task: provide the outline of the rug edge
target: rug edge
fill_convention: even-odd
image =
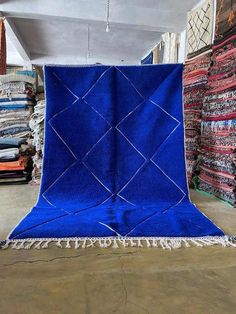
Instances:
[[[42,238],[10,239],[0,242],[0,249],[5,249],[10,248],[19,250],[20,249],[44,249],[49,248],[49,244],[53,243],[56,247],[63,248],[82,249],[94,247],[107,248],[115,248],[138,247],[140,248],[147,247],[167,249],[177,249],[183,247],[203,247],[207,246],[220,245],[223,247],[236,247],[236,236],[225,235],[223,236],[213,236],[191,237],[101,237],[57,238]]]

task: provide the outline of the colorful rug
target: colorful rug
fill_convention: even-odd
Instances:
[[[235,145],[236,137],[236,82],[235,78],[236,58],[236,35],[231,35],[218,41],[217,44],[213,45],[212,62],[209,72],[208,83],[203,102],[202,111],[201,134],[201,148],[199,184],[199,188],[208,193],[211,193],[235,206],[236,206],[236,183],[235,179],[236,171],[236,149]]]
[[[187,61],[184,67],[184,105],[185,127],[185,147],[186,151],[187,173],[188,180],[189,186],[192,186],[195,177],[199,170],[198,167],[198,159],[200,142],[202,113],[202,107],[207,84],[208,80],[208,71],[210,66],[211,60],[211,52],[207,52],[197,57],[192,60]]]
[[[46,100],[45,139],[43,173],[41,188],[37,204],[12,232],[3,247],[11,246],[16,249],[45,248],[53,241],[60,247],[86,248],[98,245],[102,247],[137,246],[149,246],[170,249],[193,244],[199,246],[219,244],[225,246],[234,245],[230,238],[224,235],[223,231],[198,210],[189,200],[185,171],[183,114],[182,109],[182,65],[118,66],[91,66],[77,67],[45,66]]]

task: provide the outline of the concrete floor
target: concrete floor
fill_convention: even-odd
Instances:
[[[236,313],[236,248],[210,247],[208,248],[193,248],[164,251],[160,249],[139,249],[135,248],[117,249],[104,249],[96,248],[81,250],[71,250],[52,248],[45,250],[8,250],[0,251],[0,285],[1,289],[0,304],[0,313],[7,314],[54,314],[69,313],[104,314],[117,313],[140,314],[144,313],[163,314],[219,314]],[[37,198],[38,187],[29,186],[0,187],[0,238],[5,238],[18,221],[26,214]],[[191,194],[193,202],[228,234],[236,234],[236,210],[219,201],[213,197],[208,197],[192,190]]]

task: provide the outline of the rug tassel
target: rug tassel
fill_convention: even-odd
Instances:
[[[162,249],[166,249],[164,243],[164,241],[162,240],[160,240],[160,244],[162,248]]]
[[[137,243],[138,247],[143,247],[141,240],[141,239],[136,240],[138,241],[138,245]]]
[[[99,240],[98,242],[100,247],[104,247],[103,246],[102,240]]]
[[[91,247],[95,247],[96,240],[90,239],[89,238],[90,243],[89,244],[88,243],[86,247],[88,248]]]
[[[75,241],[75,249],[78,249],[80,246],[79,240],[77,238]]]
[[[119,241],[123,247],[127,247],[128,246],[128,242],[127,244],[126,239],[119,239]]]
[[[165,248],[171,250],[171,246],[169,245],[168,240],[164,240],[163,243],[164,241],[163,245],[164,243]]]
[[[65,249],[71,248],[70,241],[71,240],[67,240],[65,248],[67,248]]]
[[[36,249],[40,249],[41,247],[41,243],[42,245],[43,241],[39,241],[34,247]]]
[[[115,240],[114,238],[112,248],[119,248],[116,238]]]
[[[158,243],[157,240],[152,240],[152,247],[158,247]]]
[[[133,247],[137,246],[136,242],[132,239],[131,238],[130,243],[131,247]]]
[[[26,245],[25,245],[24,249],[28,250],[29,249],[33,246],[36,241],[31,241]],[[28,242],[28,241],[27,240],[27,242]]]
[[[203,245],[197,241],[192,239],[191,238],[191,242],[195,244],[195,246],[202,247],[203,247]]]
[[[20,245],[16,247],[14,248],[18,250],[20,249],[24,249],[26,247],[24,245],[26,241],[22,241],[21,243],[20,241]]]
[[[62,240],[58,240],[56,243],[56,246],[60,248],[62,248],[61,241]]]
[[[99,240],[99,243],[100,247],[105,248],[109,247],[112,243],[113,242],[109,239],[101,239],[103,240]]]
[[[86,238],[83,242],[82,247],[84,250],[86,248],[86,244],[87,240]]]
[[[14,241],[12,247],[13,249],[17,249],[18,241]]]
[[[48,243],[49,245],[50,241],[46,241],[42,246],[42,249],[44,249],[48,248]]]
[[[111,239],[107,239],[106,242],[106,247],[110,247],[112,243],[112,240]]]
[[[183,240],[184,243],[186,247],[190,247],[190,245],[187,240]]]
[[[150,241],[147,239],[145,239],[146,243],[147,248],[148,247],[151,247]]]
[[[175,249],[181,248],[182,244],[181,245],[181,241],[177,240],[170,240],[171,244],[171,247]]]

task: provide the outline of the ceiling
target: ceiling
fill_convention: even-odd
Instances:
[[[74,64],[94,63],[98,62],[106,64],[135,64],[151,50],[160,39],[161,34],[165,32],[180,32],[184,30],[186,23],[186,13],[200,1],[197,0],[110,0],[110,32],[105,32],[106,26],[106,10],[107,0],[11,0],[7,1],[0,1],[0,13],[6,17],[5,21],[7,37],[8,64],[43,64],[47,63]]]

